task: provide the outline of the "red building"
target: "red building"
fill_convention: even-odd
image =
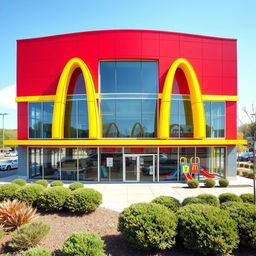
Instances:
[[[237,53],[236,40],[171,32],[136,30],[110,30],[85,32],[31,39],[19,40],[17,47],[17,89],[18,115],[18,140],[4,143],[19,145],[19,157],[24,160],[19,163],[20,175],[33,179],[53,179],[91,181],[99,182],[104,181],[143,181],[152,182],[211,177],[234,177],[236,169],[236,144],[243,142],[236,139],[237,69]],[[185,162],[187,167],[182,169]]]

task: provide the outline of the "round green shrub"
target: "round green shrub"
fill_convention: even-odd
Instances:
[[[165,206],[171,210],[175,212],[178,210],[181,205],[179,201],[179,200],[176,199],[176,198],[168,196],[160,196],[158,197],[151,201],[153,202],[151,203],[155,203],[160,204]]]
[[[237,226],[236,222],[230,218],[229,214],[225,211],[213,206],[205,204],[199,204],[195,205],[191,204],[181,208],[177,211],[177,215],[179,220],[179,234],[183,241],[184,246],[189,249],[196,251],[205,255],[209,254],[218,255],[224,255],[229,253],[233,251],[233,249],[237,248],[239,241]]]
[[[174,212],[171,211],[166,207],[162,205],[153,203],[138,203],[132,205],[124,210],[120,215],[119,218],[118,230],[122,233],[123,237],[134,246],[143,249],[152,249],[150,248],[164,249],[171,248],[175,244],[175,240],[177,224],[177,218]]]
[[[82,183],[78,182],[73,182],[75,183],[71,183],[69,186],[69,189],[73,191],[80,188],[84,188],[84,185]]]
[[[39,184],[45,187],[46,189],[48,187],[48,183],[49,184],[47,180],[41,179],[42,180],[38,180],[34,183]]]
[[[256,248],[256,206],[252,204],[235,202],[226,202],[221,205],[221,208],[229,212],[230,215],[232,219],[236,221],[238,225],[240,241],[242,245],[248,246],[254,248]]]
[[[21,226],[16,230],[12,233],[12,239],[9,244],[10,247],[14,249],[21,250],[28,249],[34,247],[38,244],[47,236],[50,231],[50,225],[44,223],[40,221],[36,221],[29,224],[26,224]]]
[[[254,195],[251,193],[244,193],[246,194],[241,194],[240,197],[244,203],[254,203]]]
[[[9,199],[14,199],[14,196],[15,192],[21,188],[21,186],[18,186],[20,185],[9,183],[11,184],[6,184],[0,185],[0,201],[3,201]]]
[[[248,177],[250,172],[245,170],[243,171],[242,172],[242,176],[247,177]]]
[[[99,235],[93,233],[82,231],[78,232],[75,232],[70,235],[66,240],[63,245],[61,249],[61,255],[66,256],[81,256],[85,255],[92,256],[105,256],[104,248],[105,246],[104,242]]]
[[[193,180],[189,180],[187,183],[189,188],[197,188],[199,185],[199,181],[194,179]]]
[[[66,200],[65,205],[65,206],[69,211],[73,212],[88,213],[96,210],[102,202],[102,194],[99,192],[93,189],[89,188],[82,188],[72,191],[71,193]]]
[[[236,194],[230,193],[223,193],[219,195],[220,204],[221,203],[227,202],[229,201],[242,202],[242,199],[238,196]]]
[[[48,249],[38,248],[32,248],[28,250],[20,253],[19,256],[52,256],[52,254]]]
[[[203,204],[207,204],[218,207],[220,204],[218,198],[216,196],[209,194],[201,194],[198,196],[196,197],[199,198]]]
[[[12,180],[11,183],[16,184],[20,186],[25,186],[26,185],[26,181],[23,179],[14,179],[16,180]]]
[[[190,204],[202,204],[202,200],[200,198],[194,197],[188,197],[184,199],[182,203],[182,207],[183,206]]]
[[[5,233],[2,226],[0,226],[0,240],[2,240],[2,239],[5,235]]]
[[[253,179],[254,175],[255,174],[250,172],[248,176],[248,178]]]
[[[16,192],[14,195],[15,198],[21,201],[26,202],[30,204],[33,204],[37,199],[39,195],[43,192],[45,188],[41,185],[37,184],[30,184],[28,185],[23,187],[17,191]]]
[[[64,183],[61,181],[54,181],[50,183],[50,186],[53,187],[60,186],[64,186]]]
[[[211,179],[205,179],[204,182],[205,187],[211,188],[215,186],[216,183],[215,180]]]
[[[53,187],[45,189],[42,193],[37,199],[36,204],[38,207],[39,208],[46,211],[58,211],[63,209],[66,200],[70,194],[72,192],[67,188],[56,186],[58,187]]]
[[[229,183],[230,182],[226,179],[220,179],[219,182],[219,186],[222,187],[228,187]]]

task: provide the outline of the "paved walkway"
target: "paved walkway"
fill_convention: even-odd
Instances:
[[[138,183],[106,184],[85,184],[85,187],[93,188],[99,191],[103,194],[103,202],[102,206],[109,209],[120,212],[125,208],[129,206],[134,203],[141,202],[149,202],[158,196],[165,195],[174,197],[181,201],[185,198],[192,196],[196,196],[203,193],[209,193],[217,196],[222,193],[227,193],[225,192],[234,193],[238,195],[245,193],[253,193],[253,181],[254,180],[238,176],[236,180],[230,182],[230,186],[226,188],[214,187],[216,188],[203,188],[189,189],[185,183]],[[12,176],[5,178],[1,179],[0,183],[4,183],[9,182],[14,179],[19,177],[17,176]],[[68,184],[64,185],[67,186]]]

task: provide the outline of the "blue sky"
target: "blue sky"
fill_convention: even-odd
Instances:
[[[213,1],[189,0],[178,1],[168,0],[131,0],[127,1],[109,0],[75,0],[71,1],[63,0],[0,0],[0,112],[7,112],[6,123],[5,127],[16,128],[16,104],[13,103],[16,80],[16,40],[21,39],[84,31],[108,29],[150,29],[189,33],[238,39],[238,80],[240,101],[238,105],[239,115],[238,119],[245,123],[247,119],[241,110],[243,106],[251,110],[251,105],[256,103],[256,80],[255,76],[256,68],[256,1],[250,0],[217,0]]]

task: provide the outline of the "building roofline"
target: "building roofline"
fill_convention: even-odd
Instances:
[[[33,41],[51,39],[57,39],[63,37],[70,37],[79,35],[84,34],[97,34],[109,32],[139,32],[143,33],[150,32],[162,34],[168,34],[184,36],[201,38],[210,39],[232,41],[237,41],[237,39],[233,38],[227,38],[211,36],[200,35],[187,33],[174,32],[155,30],[135,29],[111,29],[109,30],[103,30],[87,31],[70,33],[54,35],[38,37],[35,38],[19,39],[16,41]]]

